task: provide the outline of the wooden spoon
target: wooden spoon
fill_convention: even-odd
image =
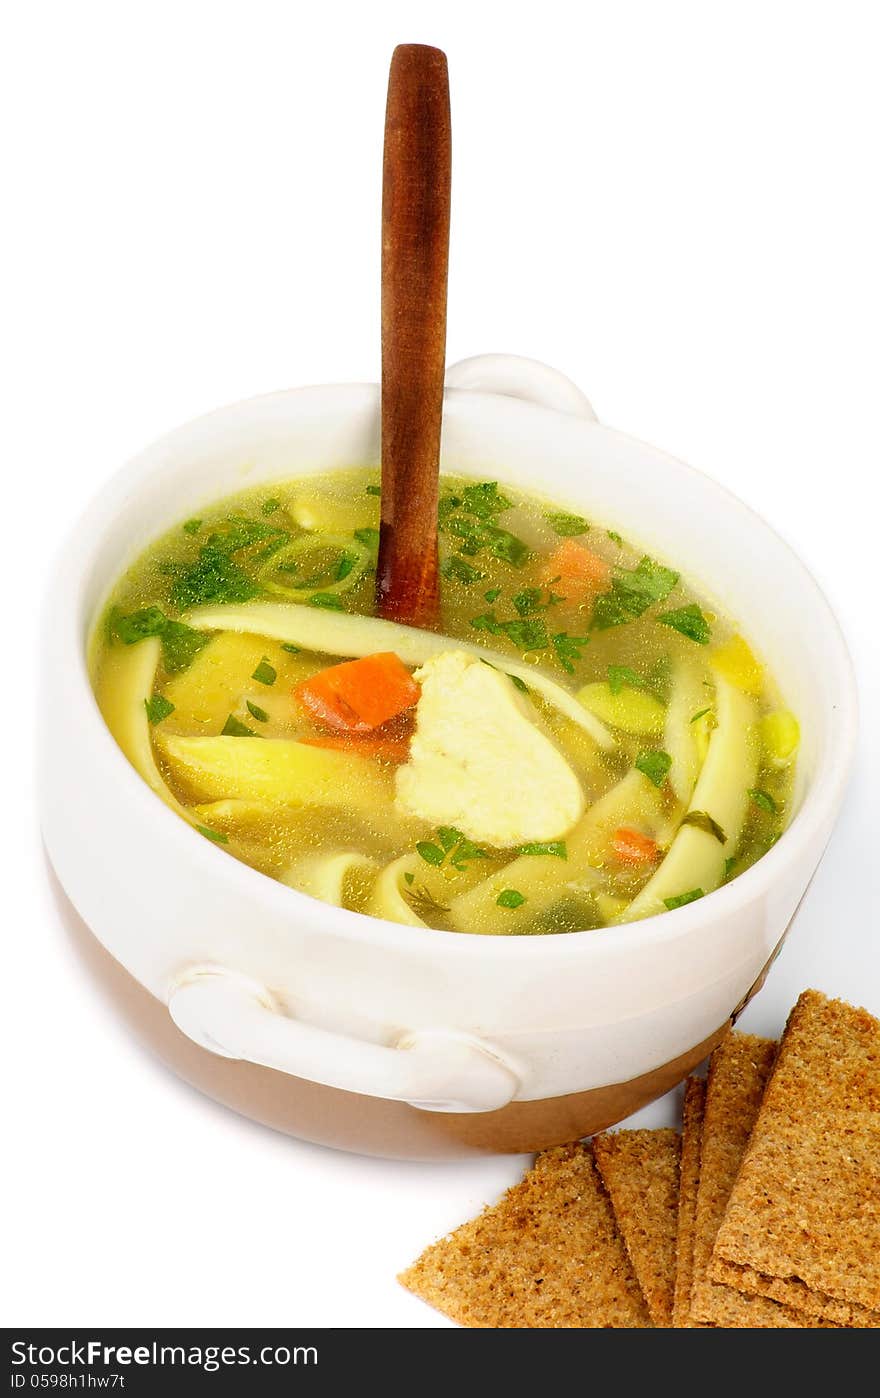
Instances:
[[[439,614],[437,530],[439,458],[445,355],[451,174],[451,130],[447,62],[442,51],[423,45],[398,45],[390,66],[385,129],[382,225],[382,473],[381,522],[376,591],[378,615],[425,628],[438,624]]]

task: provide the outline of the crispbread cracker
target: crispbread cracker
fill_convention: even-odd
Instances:
[[[742,1033],[730,1033],[712,1055],[709,1067],[702,1138],[700,1176],[697,1201],[690,1325],[730,1328],[803,1328],[804,1322],[798,1315],[763,1297],[744,1297],[740,1292],[710,1279],[708,1271],[714,1245],[772,1067],[776,1048],[774,1041]]]
[[[654,1325],[666,1328],[671,1326],[674,1283],[681,1137],[672,1129],[628,1130],[596,1136],[593,1141],[594,1158],[611,1201],[617,1223]]]
[[[650,1328],[649,1314],[615,1223],[613,1211],[601,1183],[589,1145],[577,1144],[543,1151],[521,1182],[511,1188],[498,1203],[426,1250],[418,1261],[400,1276],[400,1281],[417,1295],[463,1325],[478,1328]]]
[[[675,1328],[685,1328],[689,1320],[694,1256],[694,1238],[697,1196],[700,1167],[700,1155],[706,1087],[705,1080],[691,1076],[686,1082],[683,1103],[680,1179],[676,1247],[676,1262],[672,1322]]]
[[[790,1015],[778,1059],[716,1243],[715,1275],[740,1289],[772,1296],[827,1322],[852,1326],[880,1327],[880,1022],[866,1011],[806,990]]]

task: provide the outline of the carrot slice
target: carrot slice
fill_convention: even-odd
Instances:
[[[567,589],[569,594],[576,593],[578,599],[606,591],[610,585],[611,567],[607,561],[572,538],[567,538],[547,560],[542,570],[542,577],[548,583],[558,580],[560,585]]]
[[[644,864],[655,860],[659,853],[659,847],[653,839],[630,827],[621,827],[614,832],[611,843],[611,849],[618,860],[623,863],[634,865]]]
[[[390,652],[375,654],[327,668],[295,686],[294,694],[313,720],[335,731],[354,733],[368,733],[409,709],[419,700],[420,688],[396,654]]]

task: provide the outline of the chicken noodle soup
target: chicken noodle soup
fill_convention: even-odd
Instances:
[[[661,913],[702,897],[747,868],[780,836],[788,813],[799,733],[769,674],[732,621],[717,613],[667,562],[648,556],[613,529],[493,481],[442,480],[439,518],[442,630],[422,632],[372,614],[380,503],[377,471],[359,470],[256,489],[213,505],[156,541],[117,584],[93,641],[92,670],[98,701],[111,732],[142,778],[203,838],[272,878],[330,903],[411,925],[485,934],[534,934],[591,929]]]

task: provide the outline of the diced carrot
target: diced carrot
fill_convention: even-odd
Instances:
[[[293,693],[314,721],[335,731],[353,733],[368,733],[409,709],[418,701],[421,689],[395,653],[377,653],[372,655],[330,667],[296,685]]]
[[[409,756],[409,736],[398,734],[383,735],[378,733],[365,735],[334,733],[328,733],[299,739],[305,744],[321,748],[346,751],[396,764],[406,763]]]
[[[566,590],[566,596],[579,600],[607,591],[611,580],[611,567],[608,562],[573,538],[566,538],[547,560],[542,570],[542,577],[548,584],[557,580],[560,588]]]
[[[612,852],[620,862],[633,865],[639,865],[654,861],[659,853],[659,847],[653,839],[630,827],[621,827],[614,832],[611,843]]]

